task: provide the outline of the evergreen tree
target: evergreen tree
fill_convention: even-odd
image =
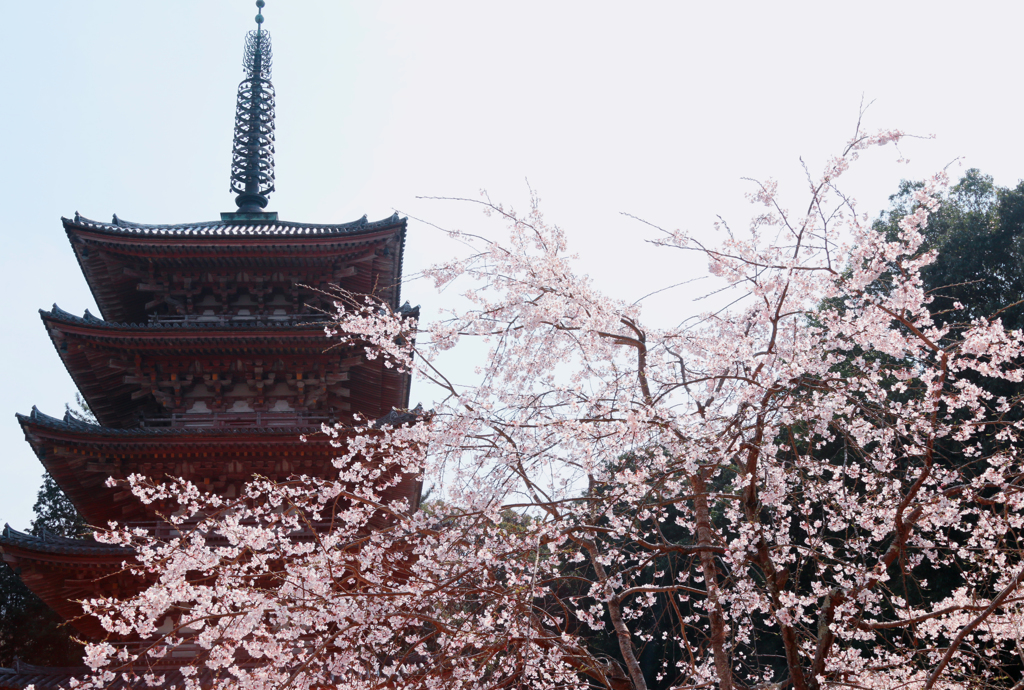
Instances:
[[[29,532],[37,536],[43,536],[44,532],[47,534],[65,537],[82,537],[88,530],[87,524],[49,473],[45,473],[43,477],[43,484],[38,493],[36,502],[33,508],[36,517],[32,522]]]
[[[62,618],[29,590],[5,562],[0,568],[0,666],[10,667],[16,659],[32,664],[46,666],[80,666],[82,658],[82,646],[74,639],[75,633],[64,622]]]
[[[6,562],[0,565],[0,666],[10,667],[16,659],[32,664],[47,666],[79,666],[82,659],[82,647],[75,639],[76,633],[22,582],[19,576]],[[38,536],[45,534],[68,537],[81,537],[87,528],[85,522],[49,473],[43,475],[43,484],[39,491],[34,509],[36,516],[29,531]]]
[[[930,309],[940,323],[964,322],[999,311],[1004,325],[1010,329],[1019,329],[1024,325],[1024,249],[1024,181],[1013,188],[996,187],[992,177],[970,168],[961,180],[949,190],[940,208],[931,216],[927,227],[925,248],[936,251],[936,261],[922,270],[922,277],[934,300]],[[912,194],[924,183],[903,181],[897,193],[890,197],[891,208],[876,221],[876,229],[891,236],[897,231],[899,221],[915,210]]]
[[[1024,208],[1024,181],[1013,189],[995,187],[992,177],[971,168],[943,199],[942,206],[931,215],[925,233],[927,250],[936,251],[936,260],[922,271],[922,278],[933,299],[930,308],[937,322],[952,325],[955,331],[973,319],[998,312],[1008,327],[1018,329],[1024,326]],[[678,651],[665,641],[676,624],[663,605],[655,605],[641,614],[651,638],[637,643],[639,662],[649,689],[664,690],[672,686],[673,677],[665,670],[678,661]],[[928,598],[937,602],[963,583],[955,567],[923,567],[918,570],[931,586],[926,593],[895,578],[890,586],[902,596],[916,603]],[[917,210],[912,195],[924,183],[903,181],[897,193],[890,197],[891,207],[874,223],[875,230],[895,239],[901,219]],[[776,637],[768,636],[751,640],[751,662],[759,668],[773,668],[782,675],[786,666],[785,651]],[[637,584],[656,585],[655,571],[676,572],[687,569],[685,559],[671,554],[651,559],[648,568],[638,570]],[[596,651],[623,664],[609,620],[606,616],[604,630],[588,633]],[[674,543],[693,543],[695,537],[676,525],[677,510],[668,505],[661,531]],[[817,448],[814,453],[824,461],[841,463],[846,444],[836,441]],[[942,442],[942,454],[948,462],[962,468],[968,463],[958,443]],[[1024,384],[978,380],[979,384],[994,388],[1011,399],[1024,393]],[[578,573],[582,580],[594,580],[591,567],[573,565],[566,570]],[[725,490],[736,475],[724,471],[717,479],[718,488]],[[882,276],[875,290],[891,289],[893,275]],[[695,615],[699,611],[678,603],[683,615]],[[1019,674],[1020,668],[1010,659],[1005,668]],[[625,469],[634,458],[624,456],[617,461]],[[857,349],[852,356],[878,357]],[[841,308],[840,304],[826,301],[822,308]],[[628,549],[628,545],[608,539],[618,549]],[[793,574],[794,582],[800,579],[801,568]],[[718,511],[712,510],[712,522],[717,521]]]

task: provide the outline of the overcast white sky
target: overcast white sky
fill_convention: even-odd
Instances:
[[[631,299],[693,275],[701,268],[658,253],[642,242],[653,232],[620,212],[692,231],[708,229],[716,215],[743,218],[745,177],[777,177],[795,205],[801,203],[800,155],[815,169],[851,135],[862,94],[874,101],[865,123],[938,136],[934,141],[912,141],[901,147],[912,163],[898,166],[893,151],[870,154],[846,184],[864,211],[879,212],[901,177],[919,179],[958,157],[1010,186],[1024,176],[1020,84],[1024,4],[1013,2],[774,2],[462,2],[269,0],[264,12],[275,45],[274,82],[277,92],[277,188],[269,206],[287,220],[339,222],[400,212],[412,217],[405,264],[411,272],[453,251],[423,219],[444,227],[475,228],[477,211],[417,196],[475,196],[484,188],[496,199],[524,207],[528,183],[540,193],[549,219],[566,229],[584,270],[609,291]],[[42,469],[22,438],[13,413],[39,408],[57,416],[75,392],[36,315],[54,302],[73,313],[95,308],[58,220],[62,214],[168,223],[214,219],[234,205],[227,191],[235,93],[241,74],[243,38],[256,12],[252,0],[121,0],[4,2],[0,48],[0,216],[3,311],[0,404],[0,521],[27,528]],[[440,302],[424,285],[409,282],[404,295],[433,314]],[[651,310],[690,309],[688,292],[675,291],[650,304]]]

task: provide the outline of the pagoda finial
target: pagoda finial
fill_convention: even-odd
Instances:
[[[272,59],[270,34],[262,31],[264,0],[255,0],[259,11],[255,18],[257,29],[248,33],[245,44],[244,67],[246,76],[240,84],[237,99],[231,175],[231,191],[236,194],[236,203],[240,213],[261,213],[268,203],[267,195],[274,191],[274,141],[275,93],[270,80]]]

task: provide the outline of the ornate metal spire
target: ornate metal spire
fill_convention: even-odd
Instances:
[[[239,213],[260,213],[268,203],[267,195],[274,191],[274,139],[275,95],[271,80],[272,53],[270,35],[262,30],[263,16],[259,12],[255,18],[258,30],[248,32],[245,45],[244,68],[247,77],[240,83],[237,98],[231,177],[231,191],[235,193]],[[264,0],[257,0],[256,5],[261,11],[265,4]]]

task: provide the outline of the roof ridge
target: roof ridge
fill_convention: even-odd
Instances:
[[[213,427],[148,427],[116,428],[76,420],[68,421],[45,414],[33,406],[31,414],[14,413],[20,424],[33,423],[41,424],[50,428],[85,432],[96,435],[103,435],[139,437],[179,436],[192,434],[205,435],[240,435],[251,434],[268,436],[273,435],[283,435],[290,436],[315,433],[321,427],[319,423],[310,425],[285,427],[281,426]]]
[[[130,548],[98,542],[93,539],[79,539],[57,535],[46,534],[39,536],[13,529],[6,524],[0,536],[0,543],[15,544],[38,551],[60,552],[70,549],[117,554],[132,552]]]
[[[127,235],[143,235],[172,233],[208,235],[299,234],[318,234],[333,233],[346,234],[387,227],[407,221],[396,212],[389,217],[370,222],[365,214],[359,219],[342,223],[307,223],[272,219],[260,220],[219,220],[172,224],[145,224],[126,220],[114,215],[111,222],[93,220],[76,213],[73,218],[60,218],[65,227],[73,226]]]
[[[83,316],[78,316],[64,310],[55,303],[50,310],[38,309],[42,318],[49,317],[66,322],[127,330],[151,330],[155,331],[166,330],[211,330],[220,329],[239,330],[250,328],[254,330],[270,328],[296,330],[297,327],[306,326],[321,332],[326,319],[314,321],[298,322],[261,319],[256,314],[251,320],[197,321],[131,322],[109,321],[91,314],[87,308]],[[312,319],[317,315],[308,315]]]
[[[40,675],[70,675],[75,674],[88,673],[90,669],[86,666],[64,667],[59,667],[41,666],[27,663],[18,658],[14,658],[13,667],[0,667],[0,672],[17,673],[31,672]]]

